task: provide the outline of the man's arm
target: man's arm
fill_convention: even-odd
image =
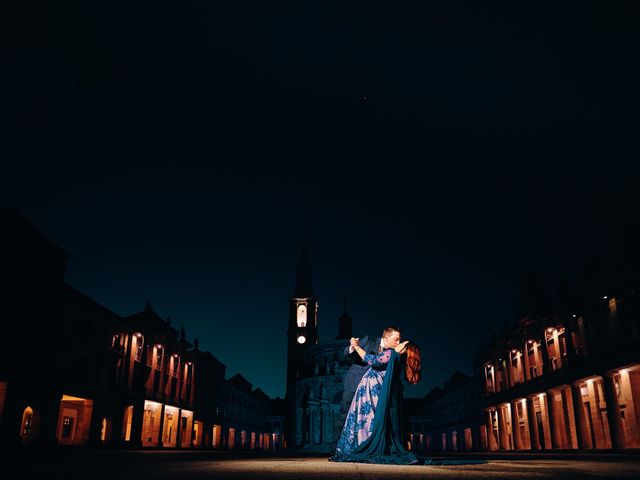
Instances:
[[[360,345],[365,345],[368,341],[368,336],[366,336],[361,340],[353,336],[350,341],[350,345],[344,349],[344,355],[351,358],[355,359],[360,360],[360,356],[354,350],[355,346]]]

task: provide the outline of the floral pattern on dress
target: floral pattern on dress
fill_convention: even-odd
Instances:
[[[387,364],[391,357],[391,350],[386,350],[378,354],[365,354],[363,361],[371,366],[363,376],[357,388],[349,409],[342,432],[338,441],[333,459],[338,460],[347,457],[354,449],[367,440],[371,434],[375,412],[386,371]]]

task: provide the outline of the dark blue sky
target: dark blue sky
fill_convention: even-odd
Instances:
[[[127,3],[79,2],[18,12],[2,85],[3,117],[8,125],[2,145],[6,165],[0,178],[0,206],[18,208],[41,230],[71,254],[67,282],[121,315],[135,313],[149,300],[161,316],[169,316],[228,366],[228,374],[241,373],[271,396],[284,395],[287,314],[306,219],[321,339],[334,338],[345,294],[356,333],[376,332],[390,322],[423,347],[425,371],[423,384],[406,392],[420,396],[459,369],[471,374],[471,358],[481,340],[515,317],[513,305],[521,278],[532,270],[574,277],[587,257],[612,255],[626,226],[637,222],[636,110],[638,72],[632,57],[635,34],[625,6],[554,7],[554,11],[510,7],[509,11],[454,4],[412,13],[373,2],[314,7],[301,2],[184,2]],[[254,351],[272,350],[272,363],[256,365]]]

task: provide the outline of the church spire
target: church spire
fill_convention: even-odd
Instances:
[[[350,339],[352,336],[352,321],[351,317],[347,314],[347,298],[345,295],[344,299],[343,312],[342,316],[338,320],[339,324],[339,328],[338,332],[337,339]]]
[[[297,270],[296,286],[294,295],[299,298],[313,297],[312,287],[311,284],[312,270],[306,244],[302,247],[302,250]]]

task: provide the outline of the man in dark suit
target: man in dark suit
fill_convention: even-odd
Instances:
[[[343,392],[339,415],[335,426],[334,439],[337,441],[342,431],[349,408],[356,391],[358,385],[364,374],[369,367],[353,349],[358,345],[368,353],[373,354],[379,353],[386,348],[393,348],[399,344],[400,338],[400,330],[396,327],[387,327],[383,331],[381,336],[375,336],[367,335],[361,339],[357,338],[351,338],[350,345],[345,348],[344,353],[352,362],[352,364],[346,373],[343,380]],[[392,402],[390,403],[392,419],[395,416],[394,411],[394,407],[397,412],[397,399],[398,393],[392,395]]]

